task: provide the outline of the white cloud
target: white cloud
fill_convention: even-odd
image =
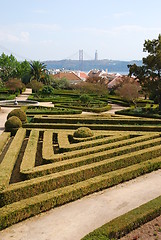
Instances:
[[[14,42],[12,43],[21,42],[28,42],[29,40],[29,36],[30,36],[29,32],[23,32],[23,31],[16,34],[17,33],[12,33],[10,30],[10,32],[6,30],[1,30],[0,33],[0,41],[7,42]]]

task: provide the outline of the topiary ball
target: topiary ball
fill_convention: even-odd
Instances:
[[[74,132],[73,136],[76,138],[83,138],[92,137],[93,136],[93,132],[91,131],[92,130],[86,127],[81,127],[79,128]]]
[[[13,116],[15,116],[19,118],[21,120],[22,124],[26,122],[27,122],[27,117],[25,112],[20,109],[15,109],[13,110],[8,114],[7,119],[8,119]]]
[[[14,116],[11,117],[6,121],[5,126],[5,131],[7,132],[11,132],[13,136],[14,134],[15,136],[15,134],[20,127],[22,127],[22,123],[20,119],[18,117]]]

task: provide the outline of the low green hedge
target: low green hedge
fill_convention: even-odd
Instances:
[[[130,165],[160,156],[161,152],[160,146],[155,146],[148,149],[142,149],[142,145],[140,147],[141,150],[134,153],[133,152],[129,152],[122,156],[118,156],[120,155],[114,151],[108,154],[98,154],[96,158],[97,158],[102,162],[98,162],[68,170],[55,173],[34,179],[29,180],[31,181],[17,183],[16,185],[12,186],[11,185],[5,190],[0,193],[1,199],[1,205],[9,204],[15,201],[19,201],[25,198],[32,197],[36,195],[69,185],[95,177],[108,172],[113,171],[117,169],[126,167]],[[139,150],[139,146],[135,149]],[[148,146],[153,146],[152,144]]]
[[[0,136],[0,154],[7,143],[10,138],[10,132],[3,132]]]
[[[51,164],[47,166],[42,167],[42,166],[37,169],[29,170],[31,171],[26,172],[28,180],[30,178],[36,177],[43,176],[47,174],[56,173],[61,171],[65,171],[74,168],[78,168],[78,172],[79,171],[79,167],[84,166],[84,173],[92,168],[93,174],[95,174],[97,170],[100,171],[100,174],[105,171],[115,170],[117,168],[123,167],[127,164],[133,164],[141,159],[144,161],[148,157],[150,158],[156,156],[160,153],[160,150],[158,150],[159,146],[155,147],[158,143],[159,145],[161,141],[161,139],[157,139],[155,140],[151,140],[140,144],[140,143],[135,144],[132,146],[126,146],[120,147],[117,151],[112,149],[107,151],[104,151],[104,153],[97,151],[96,153],[95,149],[91,153],[87,151],[87,155],[82,156],[78,156],[75,158],[70,159],[63,162],[59,162],[52,165]],[[135,151],[140,150],[139,153]],[[89,173],[89,177],[90,175],[92,173]],[[155,151],[159,151],[158,153]],[[141,158],[140,154],[142,154]],[[82,155],[82,153],[79,154]],[[126,161],[126,163],[123,162]]]
[[[103,138],[98,139],[94,139],[90,140],[87,142],[82,142],[74,144],[70,144],[68,136],[68,134],[64,132],[60,132],[59,134],[58,132],[58,139],[59,147],[61,152],[67,151],[80,150],[91,147],[98,146],[104,144],[106,144],[121,140],[128,139],[130,138],[130,136],[129,134],[125,134],[121,135],[117,134],[114,136],[108,136],[108,135],[103,137]]]
[[[120,115],[133,116],[139,117],[150,118],[157,119],[161,119],[161,115],[157,114],[144,113],[138,112],[134,112],[130,110],[132,109],[128,109],[126,110],[116,111],[115,113]]]
[[[70,108],[74,109],[78,109],[83,111],[92,112],[99,113],[103,112],[108,111],[111,109],[111,105],[107,105],[105,106],[100,107],[96,107],[92,106],[94,107],[82,106],[70,106]],[[58,103],[60,104],[55,104],[55,107],[69,108],[69,105],[67,104],[62,104]]]
[[[37,151],[37,146],[39,138],[39,131],[34,129],[32,130],[31,130],[27,145],[25,149],[24,155],[22,161],[20,169],[20,172],[23,173],[26,171],[27,171],[35,166],[36,155]]]
[[[82,240],[96,240],[100,239],[102,240],[115,239],[119,239],[133,230],[161,215],[161,196],[158,197],[144,204],[139,207],[132,210],[131,211],[116,218],[99,228],[90,233],[84,237],[83,236]]]
[[[47,131],[44,131],[43,138],[42,156],[42,157],[44,161],[48,161],[54,158],[55,156],[53,146],[53,132],[49,130],[45,130]]]
[[[51,115],[59,115],[63,114],[61,115],[65,114],[63,115],[68,114],[81,114],[82,112],[82,110],[78,110],[74,109],[76,110],[69,108],[59,108],[53,107],[51,108],[47,107],[49,108],[43,107],[35,107],[33,108],[29,108],[26,110],[26,114],[31,115],[44,115],[42,114]]]
[[[27,123],[29,124],[24,124],[23,127],[28,128],[33,128],[50,129],[76,129],[80,127],[88,127],[92,130],[110,130],[115,131],[113,130],[120,131],[138,131],[155,132],[160,132],[161,130],[161,126],[156,126],[146,125],[148,126],[142,125],[139,126],[135,125],[113,125],[107,124],[109,125],[95,124],[76,124],[56,123]]]
[[[9,149],[5,155],[1,164],[0,165],[0,191],[1,191],[6,188],[9,184],[10,179],[11,175],[13,169],[18,156],[20,150],[24,139],[26,134],[26,130],[22,128],[21,128],[17,131],[16,135],[13,140],[9,148]]]
[[[11,94],[2,94],[4,93],[0,94],[0,101],[7,100],[14,100],[16,96],[17,95]]]
[[[0,210],[0,230],[5,228],[15,223],[27,218],[35,215],[41,212],[43,212],[55,207],[78,199],[82,197],[92,193],[115,185],[128,180],[132,179],[149,172],[159,169],[161,166],[161,161],[160,157],[155,159],[154,159],[141,163],[122,169],[101,175],[73,185],[69,186],[56,190],[45,193],[29,198],[11,204],[3,207]],[[160,198],[159,201],[160,203]]]
[[[56,118],[49,116],[35,116],[34,119],[34,123],[58,123],[75,124],[79,123],[82,124],[100,124],[104,125],[108,124],[117,125],[161,125],[161,120],[149,119],[125,119],[117,119],[111,118],[110,114],[109,116],[108,114],[106,118],[98,117],[88,118],[86,117],[82,118],[74,117],[65,119],[61,117],[60,118]]]

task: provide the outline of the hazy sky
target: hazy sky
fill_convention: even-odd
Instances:
[[[94,59],[95,50],[97,50],[99,59],[125,60],[142,59],[143,55],[142,49],[145,39],[156,39],[161,31],[161,0],[70,0],[29,0],[25,1],[21,0],[0,0],[0,55],[3,51],[7,54],[13,53],[20,61],[24,58],[35,60],[57,60],[69,58],[74,59],[78,59],[79,48],[84,50],[84,59]]]

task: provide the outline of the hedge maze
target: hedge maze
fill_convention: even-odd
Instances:
[[[121,117],[111,117],[92,115],[88,116],[78,115],[72,116],[35,116],[33,123],[25,124],[24,127],[19,129],[14,137],[10,137],[10,133],[3,133],[0,137],[0,230],[17,222],[52,208],[80,198],[91,193],[110,187],[149,172],[159,169],[161,166],[161,121],[157,120]],[[73,137],[74,131],[81,126],[87,126],[93,129],[93,137],[78,139]]]

